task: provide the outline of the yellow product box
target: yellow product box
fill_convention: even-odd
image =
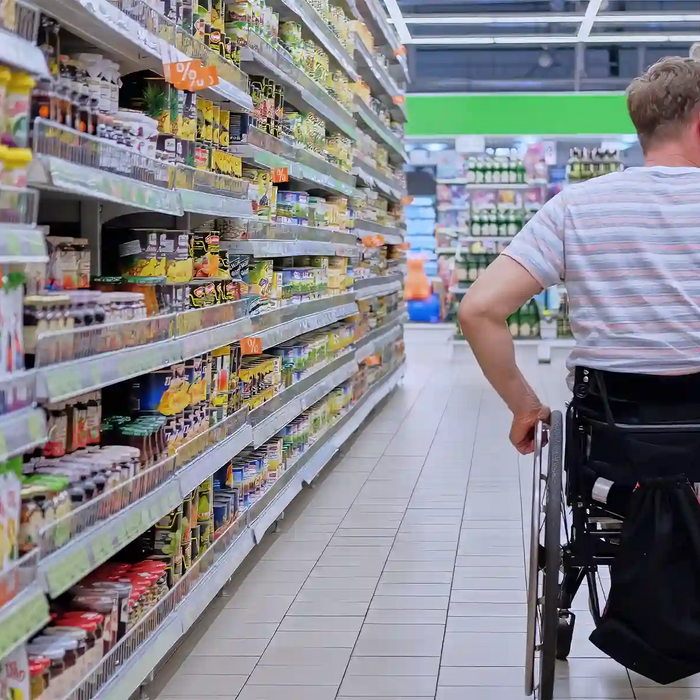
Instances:
[[[214,172],[236,178],[240,178],[242,174],[242,163],[241,158],[220,149],[213,149],[212,168]]]
[[[184,91],[180,94],[183,96],[183,102],[180,110],[181,114],[181,124],[179,130],[179,137],[186,141],[195,141],[197,134],[197,96],[193,93]]]
[[[338,256],[330,256],[328,259],[328,267],[330,268],[339,270],[346,274],[347,271],[348,263],[348,259],[344,257]]]
[[[201,110],[203,122],[201,141],[211,145],[213,138],[213,109],[214,105],[211,101],[198,99],[198,115],[200,111],[200,102],[201,104]]]
[[[346,277],[345,273],[339,270],[335,269],[328,269],[328,288],[335,291],[340,291],[343,287],[343,282]]]
[[[230,120],[230,112],[226,110],[220,109],[220,120],[219,143],[220,147],[225,150],[229,148],[230,144],[229,130]]]
[[[329,266],[329,258],[326,256],[310,256],[308,260],[308,266],[318,268],[322,268],[327,269]],[[302,266],[305,266],[302,262]]]
[[[220,107],[217,105],[212,105],[212,143],[214,147],[220,146]]]

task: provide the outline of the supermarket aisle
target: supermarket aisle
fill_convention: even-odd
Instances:
[[[407,330],[408,371],[404,383],[313,491],[301,495],[283,522],[279,533],[268,537],[260,560],[234,582],[236,592],[216,603],[154,683],[158,700],[218,698],[222,700],[316,700],[425,697],[440,700],[521,700],[523,683],[525,612],[524,526],[532,471],[529,458],[521,464],[507,442],[507,412],[485,383],[468,351],[454,356],[445,330]],[[569,665],[559,668],[558,698],[628,698],[678,700],[697,696],[644,688],[641,680],[636,697],[626,671],[600,655],[587,641],[586,628],[590,628],[585,599],[581,597],[578,633]],[[563,355],[550,367],[537,366],[534,348],[522,351],[529,378],[552,405],[562,407],[565,396]]]

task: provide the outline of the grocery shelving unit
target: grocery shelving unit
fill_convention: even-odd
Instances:
[[[262,445],[340,386],[351,386],[363,374],[363,386],[302,455],[295,459],[222,529],[206,551],[85,678],[67,688],[66,699],[129,698],[173,648],[304,486],[310,484],[372,411],[396,386],[404,374],[402,275],[389,268],[380,274],[361,274],[342,290],[253,314],[248,299],[124,321],[114,331],[131,338],[128,345],[102,348],[78,359],[48,362],[1,376],[4,392],[22,398],[21,405],[0,414],[0,463],[31,452],[49,440],[46,408],[245,341],[258,353],[368,312],[376,324],[343,350],[305,370],[302,376],[258,407],[239,409],[143,470],[44,524],[31,552],[11,562],[0,575],[12,583],[14,594],[0,608],[0,662],[16,653],[48,623],[52,602],[140,537],[242,451]],[[265,76],[285,86],[284,101],[297,110],[319,113],[329,128],[357,142],[368,135],[389,151],[385,164],[358,148],[353,154],[351,171],[322,155],[251,125],[245,142],[232,142],[228,150],[241,164],[263,170],[285,169],[290,187],[324,197],[380,197],[397,206],[406,195],[402,166],[406,159],[400,125],[407,120],[403,99],[408,72],[399,42],[380,3],[372,0],[338,2],[352,19],[365,22],[376,38],[377,54],[355,35],[350,49],[308,0],[272,0],[266,3],[284,19],[302,24],[303,39],[312,39],[328,53],[331,66],[352,82],[362,80],[386,111],[383,115],[358,95],[349,110],[296,63],[286,51],[251,29],[241,51],[240,67],[214,53],[144,1],[40,0],[32,3],[38,24],[41,11],[71,36],[66,52],[95,51],[118,63],[123,75],[146,70],[163,77],[164,64],[198,59],[217,68],[218,83],[198,94],[220,108],[250,116],[254,111],[248,75]],[[220,242],[227,254],[255,260],[318,256],[358,261],[366,252],[362,239],[373,238],[373,247],[399,249],[405,240],[403,226],[362,210],[351,227],[301,225],[260,218],[243,177],[207,171],[126,150],[124,146],[38,118],[32,122],[32,160],[23,194],[27,216],[20,221],[4,222],[0,205],[0,265],[43,265],[49,260],[45,230],[37,223],[66,226],[86,241],[92,255],[91,276],[101,276],[104,253],[116,227],[191,231],[213,220],[237,220],[242,236]],[[0,65],[48,79],[52,70],[34,37],[15,34],[0,28]],[[55,147],[57,136],[85,155],[76,159]],[[57,343],[69,336],[76,342],[88,332],[77,328],[49,338]],[[126,159],[126,168],[107,168],[104,163]],[[373,372],[366,372],[368,358],[375,358]]]

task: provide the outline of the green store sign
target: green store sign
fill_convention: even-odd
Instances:
[[[548,93],[472,94],[455,94],[407,95],[408,120],[406,132],[407,136],[422,137],[426,136],[451,137],[470,134],[479,135],[532,135],[536,136],[595,135],[612,135],[634,134],[635,130],[628,116],[624,93]]]

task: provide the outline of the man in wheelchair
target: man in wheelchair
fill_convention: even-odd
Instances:
[[[516,365],[514,344],[505,320],[535,295],[552,285],[565,284],[570,303],[570,323],[576,343],[567,363],[573,397],[567,412],[564,478],[556,465],[560,416],[553,416],[543,514],[557,541],[560,529],[568,534],[562,546],[549,547],[542,540],[537,565],[545,582],[541,651],[542,655],[541,698],[552,697],[547,673],[553,675],[554,652],[561,659],[568,655],[573,627],[572,599],[583,581],[587,579],[596,629],[590,640],[622,664],[664,684],[700,672],[700,506],[695,492],[700,481],[700,61],[672,56],[656,63],[627,89],[628,110],[644,152],[645,164],[569,187],[545,204],[466,294],[459,309],[459,322],[485,376],[513,413],[510,439],[521,455],[535,452],[537,423],[550,421],[550,409],[542,404]],[[611,590],[603,615],[599,612],[595,573],[599,565],[611,565]],[[560,509],[550,507],[562,490],[566,498]],[[564,506],[568,506],[565,528],[560,521]]]

